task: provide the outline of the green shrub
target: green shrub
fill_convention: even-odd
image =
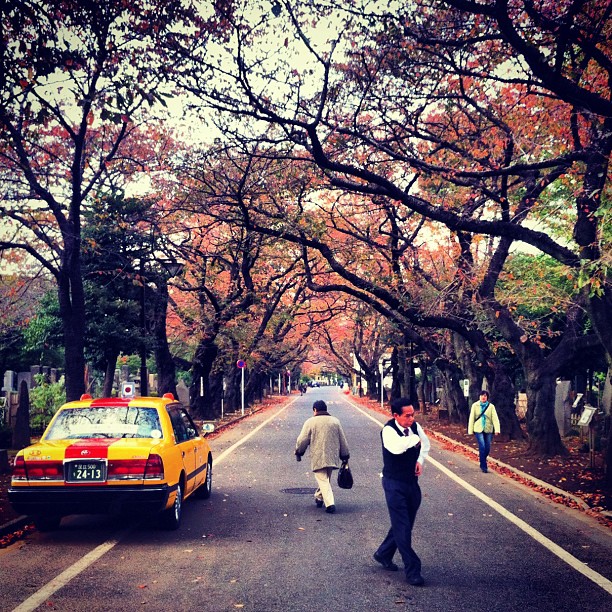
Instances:
[[[40,431],[44,430],[56,412],[66,401],[65,386],[63,376],[57,383],[48,383],[44,375],[40,374],[35,376],[36,386],[30,390],[30,422],[32,430],[36,431]]]

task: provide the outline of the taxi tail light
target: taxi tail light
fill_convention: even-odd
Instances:
[[[64,480],[64,468],[62,461],[38,461],[27,464],[22,456],[18,456],[15,461],[12,478],[15,480]]]
[[[163,463],[161,457],[156,454],[152,454],[147,459],[143,458],[133,459],[121,459],[109,460],[108,464],[107,475],[107,480],[132,480],[155,479],[163,479],[164,475]]]
[[[146,464],[144,476],[145,479],[164,479],[164,470],[163,461],[160,455],[156,454],[150,454]]]
[[[12,477],[13,480],[27,480],[27,475],[25,461],[23,456],[17,456],[15,459],[13,468]]]
[[[146,459],[131,459],[129,460],[115,460],[109,461],[108,465],[107,478],[110,480],[143,480],[146,466]]]

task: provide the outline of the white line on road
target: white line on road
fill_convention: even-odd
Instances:
[[[127,529],[92,550],[75,563],[49,582],[18,606],[11,612],[31,612],[35,610],[57,591],[113,548],[131,530]],[[258,426],[251,432],[219,455],[215,460],[216,465],[251,437],[295,402],[297,398],[287,404]]]
[[[41,605],[58,590],[67,584],[74,578],[110,550],[131,530],[127,529],[120,533],[115,537],[100,545],[85,555],[79,560],[45,585],[13,610],[13,612],[31,612]]]
[[[479,499],[487,504],[502,516],[515,525],[566,563],[602,588],[612,595],[612,582],[589,567],[520,518],[458,476],[446,467],[431,457],[427,458],[430,463]],[[345,398],[346,402],[382,428],[384,424],[357,405]]]

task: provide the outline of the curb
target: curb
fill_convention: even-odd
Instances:
[[[493,457],[489,456],[486,461],[493,463],[497,466],[513,473],[523,479],[530,481],[539,487],[550,491],[557,495],[568,499],[575,503],[583,510],[590,510],[589,505],[583,500],[566,491],[558,488],[527,473],[521,471]],[[474,455],[478,455],[478,451],[469,446],[465,445],[458,441],[436,432],[429,430],[428,432],[433,438],[437,438],[443,441],[453,445],[459,446],[469,451]]]
[[[24,528],[30,521],[30,517],[23,515],[0,526],[0,538],[15,532]]]

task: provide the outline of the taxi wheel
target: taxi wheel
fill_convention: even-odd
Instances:
[[[169,530],[177,530],[180,524],[182,513],[183,491],[181,482],[178,482],[175,499],[172,507],[162,512],[160,523],[163,528]]]
[[[213,474],[212,465],[212,458],[209,454],[207,462],[206,475],[205,482],[199,486],[195,493],[195,497],[199,499],[207,499],[211,496],[212,490],[212,472]]]
[[[37,516],[33,518],[33,522],[36,529],[41,532],[46,532],[55,530],[59,527],[61,520],[61,516]]]

